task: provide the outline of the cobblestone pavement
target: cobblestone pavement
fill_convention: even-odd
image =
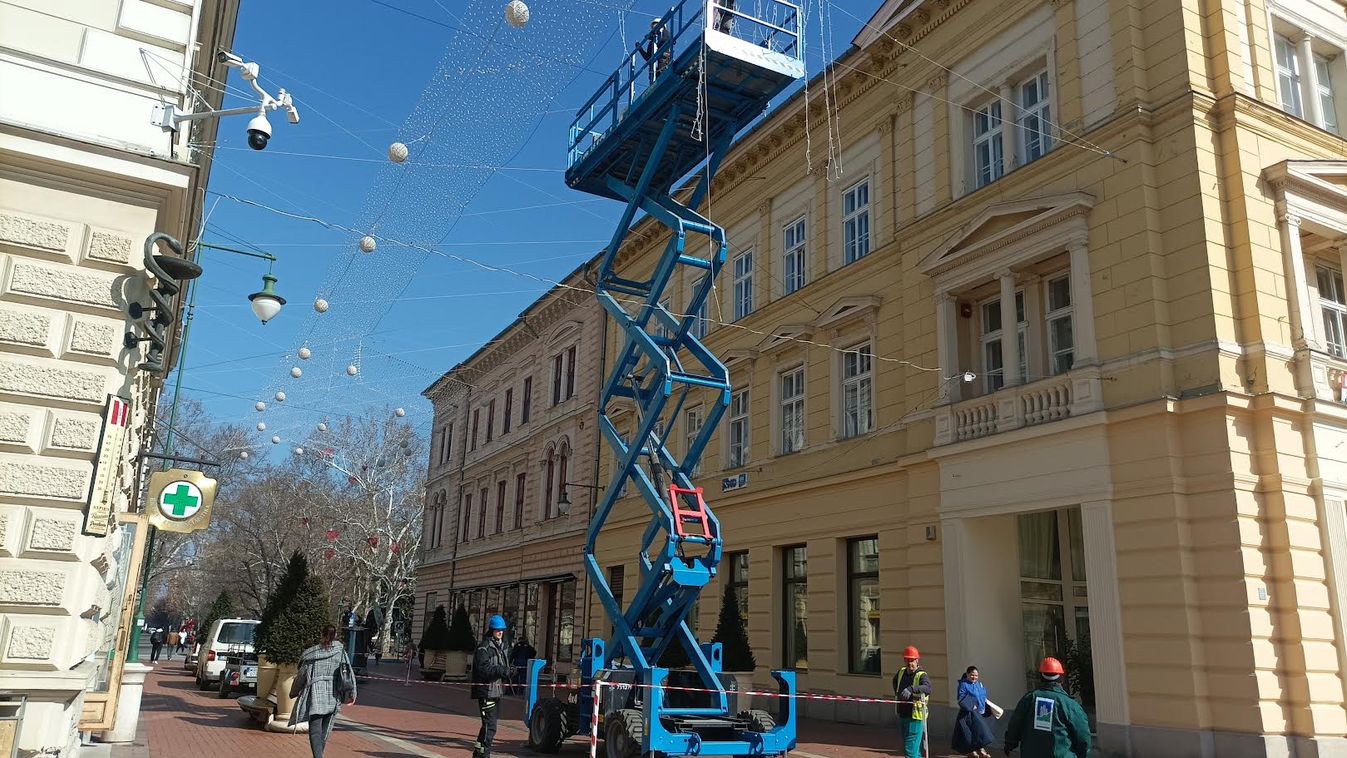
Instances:
[[[377,678],[362,680],[358,704],[344,708],[326,753],[329,758],[393,758],[397,756],[469,756],[478,725],[475,704],[467,696],[466,687],[418,682],[402,683],[395,663],[370,668]],[[162,663],[147,677],[141,726],[145,754],[152,758],[210,757],[245,758],[306,758],[309,754],[307,737],[266,732],[247,718],[232,699],[218,699],[216,691],[198,692],[191,676],[177,662]],[[896,733],[886,728],[808,721],[801,723],[799,746],[791,755],[803,758],[874,758],[898,756]],[[525,744],[526,734],[521,720],[522,704],[512,697],[504,702],[494,754],[504,758],[536,756]],[[562,756],[587,756],[588,744],[575,738],[562,750]]]

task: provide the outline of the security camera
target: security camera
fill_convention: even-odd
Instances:
[[[244,62],[243,59],[229,51],[223,50],[217,51],[217,60],[219,63],[234,66],[242,66]]]
[[[271,136],[272,131],[271,126],[265,115],[260,113],[248,122],[247,131],[248,145],[255,150],[260,151],[265,149]]]

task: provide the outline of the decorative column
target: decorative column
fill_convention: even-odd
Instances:
[[[1107,746],[1111,737],[1117,738],[1130,721],[1122,631],[1116,552],[1110,500],[1085,502],[1080,507],[1087,581],[1089,615],[1095,686],[1096,709],[1101,741]]]
[[[1026,320],[1032,324],[1042,323],[1044,314],[1042,278],[1038,274],[1022,273],[1020,277],[1020,283],[1024,292]],[[1028,358],[1025,362],[1027,374],[1022,380],[1027,384],[1035,381],[1043,376],[1042,357],[1045,353],[1040,330],[1031,328],[1026,331],[1025,348]]]
[[[872,204],[878,211],[871,227],[872,249],[879,249],[893,239],[893,233],[897,226],[896,220],[898,203],[896,150],[895,141],[895,124],[896,114],[888,114],[881,119],[878,128],[880,139],[881,154],[878,175],[879,181],[871,188]]]
[[[1311,310],[1304,256],[1300,239],[1300,217],[1282,210],[1279,214],[1279,229],[1285,259],[1284,263],[1288,282],[1287,291],[1288,304],[1290,311],[1292,346],[1298,350],[1306,349],[1318,343],[1313,315]]]
[[[1297,40],[1297,56],[1301,72],[1302,94],[1305,119],[1316,125],[1322,125],[1324,121],[1321,102],[1318,95],[1317,73],[1312,46],[1312,36],[1305,34]]]
[[[1072,324],[1073,336],[1074,366],[1096,365],[1099,361],[1094,321],[1092,281],[1089,260],[1089,250],[1087,240],[1082,238],[1071,243],[1069,248],[1070,268],[1070,283],[1074,316]]]
[[[1003,175],[1011,172],[1015,166],[1015,131],[1014,126],[1017,122],[1016,115],[1016,102],[1014,98],[1014,89],[1009,82],[1000,84],[999,92],[1002,120],[1001,126],[1002,130],[1001,135],[1003,151]]]
[[[959,371],[957,329],[958,320],[957,307],[957,300],[950,292],[941,292],[936,295],[937,362],[941,373],[944,377],[952,376]],[[945,380],[941,378],[940,401],[944,403],[954,403],[960,401],[962,378]]]
[[[1010,387],[1019,385],[1025,381],[1020,372],[1020,361],[1018,341],[1018,317],[1015,299],[1016,282],[1014,273],[1008,269],[997,272],[1000,286],[1001,337],[1004,386]]]

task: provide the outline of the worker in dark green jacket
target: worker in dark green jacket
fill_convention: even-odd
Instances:
[[[1092,744],[1087,717],[1082,707],[1066,693],[1061,684],[1065,672],[1060,661],[1048,656],[1040,664],[1039,671],[1042,681],[1038,688],[1025,694],[1018,703],[1009,722],[1005,736],[1005,752],[1007,756],[1022,745],[1022,758],[1086,758]]]

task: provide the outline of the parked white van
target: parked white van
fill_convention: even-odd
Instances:
[[[195,673],[196,683],[199,689],[206,690],[218,685],[220,675],[226,663],[225,659],[228,654],[250,654],[255,652],[254,644],[256,628],[260,621],[252,619],[233,618],[216,620],[201,640]]]

